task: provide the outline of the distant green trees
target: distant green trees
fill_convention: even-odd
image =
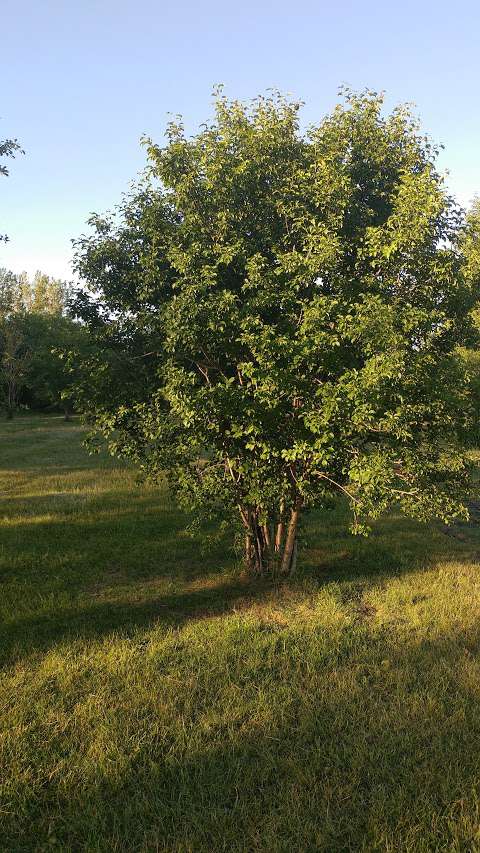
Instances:
[[[250,106],[218,96],[214,120],[190,138],[179,121],[171,123],[164,148],[148,142],[149,173],[113,216],[93,216],[93,234],[77,240],[77,268],[89,289],[77,298],[77,311],[98,343],[78,389],[82,403],[113,453],[130,457],[153,480],[166,472],[179,499],[198,512],[220,512],[239,519],[245,538],[245,563],[253,574],[291,573],[296,565],[298,520],[310,507],[326,505],[336,491],[349,499],[355,532],[367,531],[369,522],[393,506],[414,517],[451,519],[463,511],[468,467],[463,445],[474,416],[469,378],[457,353],[477,335],[472,312],[479,293],[478,233],[449,196],[436,166],[437,150],[405,106],[385,116],[381,95],[349,92],[331,114],[305,132],[299,131],[299,104],[280,97],[259,98]]]
[[[0,375],[3,402],[7,418],[11,419],[19,404],[21,392],[25,384],[27,372],[28,356],[28,351],[25,345],[25,341],[20,324],[16,316],[10,316],[1,324],[0,339],[1,352]]]
[[[0,272],[0,386],[1,402],[8,417],[12,417],[20,403],[35,409],[61,409],[69,416],[71,409],[71,401],[67,391],[73,379],[72,369],[67,368],[66,355],[72,346],[81,350],[87,335],[86,330],[67,316],[67,309],[71,288],[64,282],[37,271],[32,282],[25,274],[16,275],[3,268]]]

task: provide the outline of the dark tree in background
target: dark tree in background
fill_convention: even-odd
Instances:
[[[88,330],[68,317],[68,306],[71,295],[71,287],[62,281],[38,272],[30,282],[25,274],[17,275],[5,269],[0,269],[0,400],[3,404],[7,417],[11,418],[20,404],[34,410],[62,410],[68,418],[73,408],[68,388],[76,378],[75,365],[67,366],[68,353],[73,346],[76,350],[85,353],[88,344]]]
[[[413,517],[450,519],[462,511],[467,468],[461,440],[472,421],[468,380],[458,358],[458,348],[475,334],[471,312],[477,296],[480,273],[473,260],[476,238],[446,190],[435,165],[438,152],[405,106],[385,116],[381,95],[345,92],[343,102],[317,125],[299,132],[299,104],[279,96],[257,99],[250,106],[218,96],[214,120],[193,137],[187,137],[181,123],[171,123],[165,148],[147,142],[149,167],[143,180],[113,215],[92,217],[92,233],[76,241],[76,268],[87,284],[75,307],[97,344],[84,363],[77,394],[97,433],[109,442],[111,452],[129,457],[153,480],[166,472],[180,501],[199,512],[219,511],[239,520],[245,535],[245,562],[253,573],[291,573],[296,565],[298,519],[309,507],[325,505],[336,491],[349,499],[356,533],[394,505]]]

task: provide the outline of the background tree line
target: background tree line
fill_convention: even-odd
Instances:
[[[68,315],[68,308],[71,291],[67,283],[38,271],[30,281],[25,273],[18,275],[0,268],[0,403],[9,419],[20,406],[35,410],[62,410],[68,419],[72,409],[72,400],[68,390],[75,378],[74,364],[67,367],[66,355],[72,347],[80,353],[84,349],[88,336],[86,329]]]

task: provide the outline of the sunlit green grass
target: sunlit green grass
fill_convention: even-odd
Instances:
[[[226,541],[188,533],[189,520],[176,510],[165,491],[135,485],[135,473],[103,457],[87,457],[81,446],[81,427],[55,418],[24,418],[0,425],[0,834],[0,851],[289,851],[480,851],[480,534],[467,526],[458,538],[396,518],[384,520],[367,541],[348,536],[344,506],[311,518],[305,528],[302,565],[296,580],[277,589],[244,580]]]

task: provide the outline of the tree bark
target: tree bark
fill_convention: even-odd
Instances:
[[[296,553],[296,541],[298,522],[301,503],[299,498],[297,498],[294,508],[292,510],[286,538],[282,559],[281,568],[281,575],[289,575],[294,567],[294,557]]]
[[[268,524],[261,524],[258,509],[254,508],[245,509],[239,508],[245,528],[245,562],[248,570],[251,574],[258,575],[265,575],[271,573],[271,553],[270,532]]]
[[[280,506],[279,518],[276,530],[275,539],[275,551],[278,555],[281,552],[284,534],[284,517],[285,509],[284,502],[282,499]]]
[[[289,575],[295,571],[297,556],[297,533],[301,502],[299,498],[291,512],[287,531],[285,537],[285,523],[282,515],[276,519],[276,528],[273,521],[269,519],[264,523],[260,523],[260,514],[258,508],[239,508],[245,529],[245,563],[248,570],[252,575],[273,577],[278,570],[283,575]],[[284,513],[283,505],[280,512]]]

